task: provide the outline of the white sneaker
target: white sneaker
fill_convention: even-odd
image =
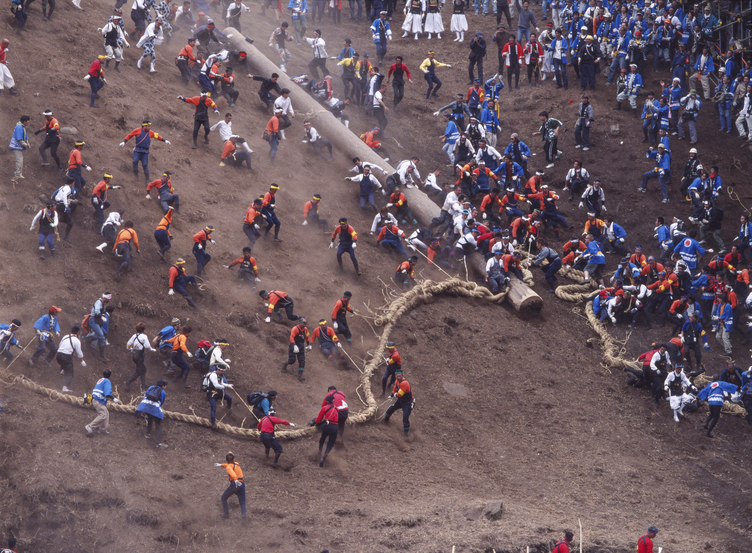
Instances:
[[[548,169],[552,168],[556,165],[554,163],[550,163],[545,167]]]
[[[674,419],[676,423],[680,422],[679,418],[678,417],[677,411],[674,411]]]
[[[21,174],[16,174],[15,176],[16,178],[25,179],[25,177]]]
[[[584,151],[588,151],[592,148],[588,147],[583,147],[582,150]]]
[[[86,433],[92,435],[94,431],[93,430],[90,426],[91,425],[86,425],[85,427]]]
[[[138,69],[141,69],[142,63],[142,59],[144,58],[139,58],[138,62],[137,60],[137,65]]]
[[[578,143],[575,147],[576,149],[580,149],[582,146],[579,144]]]
[[[441,39],[441,34],[439,33],[437,33],[437,39],[441,40],[439,39]]]
[[[104,252],[104,246],[105,248],[107,244],[106,242],[100,245],[95,248],[102,253]]]
[[[402,38],[406,38],[407,37],[409,33],[406,30],[402,36]]]
[[[67,387],[63,386],[62,391],[62,393],[72,393],[72,390],[68,389]]]

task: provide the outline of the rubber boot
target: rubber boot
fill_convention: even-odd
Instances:
[[[645,143],[649,142],[648,132],[647,129],[643,129],[644,139],[640,142]]]
[[[279,453],[275,453],[274,462],[275,465],[279,465],[279,458],[281,454]]]
[[[632,108],[633,118],[639,118],[638,113],[636,108]]]
[[[44,6],[42,7],[43,15],[43,20],[47,20],[47,10],[46,6]]]
[[[305,380],[305,378],[303,375],[304,369],[299,369],[298,374],[298,380],[301,382]]]
[[[198,147],[197,142],[194,140],[192,147],[192,149],[197,149]]]
[[[155,61],[153,58],[150,64],[150,73],[156,73],[155,65]]]
[[[404,438],[408,438],[408,435],[409,429],[405,429],[404,432]]]
[[[97,358],[101,361],[106,362],[110,361],[105,357],[104,350],[105,346],[100,345],[99,348],[99,358]]]
[[[69,237],[70,231],[72,227],[67,225],[63,238],[64,241],[70,242]]]
[[[110,60],[111,59],[107,59],[105,63],[105,69],[109,68]]]
[[[190,296],[186,296],[185,298],[187,302],[189,305],[190,306],[195,309],[198,309],[198,307],[196,303],[194,302]]]
[[[138,169],[134,169],[133,171],[134,173],[134,177],[137,178],[139,177],[139,174]]]
[[[287,372],[287,368],[288,364],[287,361],[285,361],[282,366],[281,371],[283,372]]]
[[[116,61],[115,64],[115,71],[120,72],[119,67],[120,61]]]
[[[217,428],[216,421],[215,417],[211,417],[211,425],[212,429],[216,430]]]
[[[621,106],[622,102],[617,102],[617,103],[616,107],[612,108],[612,110],[621,110]]]

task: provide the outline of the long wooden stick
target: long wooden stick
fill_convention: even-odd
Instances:
[[[21,352],[13,358],[6,368],[10,368],[10,367],[15,361],[15,360],[19,358],[22,353],[24,353],[29,346],[36,338],[36,336],[34,336],[29,343],[25,346]],[[10,338],[7,343],[7,345],[6,349],[10,350]]]
[[[583,547],[583,542],[582,525],[580,520],[578,517],[578,521],[580,532],[580,541],[579,545],[580,553],[582,553]]]

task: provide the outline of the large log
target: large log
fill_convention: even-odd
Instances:
[[[395,169],[361,141],[357,136],[341,123],[323,106],[309,94],[304,92],[273,63],[254,46],[247,42],[242,34],[233,28],[229,27],[223,31],[229,36],[229,40],[234,50],[246,52],[248,61],[258,74],[269,75],[275,72],[280,75],[278,82],[279,86],[295,91],[289,96],[296,111],[304,114],[324,137],[331,141],[334,146],[349,157],[359,156],[361,160],[381,166],[389,174],[395,173]],[[440,208],[423,192],[417,188],[410,188],[404,190],[413,214],[423,225],[428,226],[433,218],[439,216]],[[541,308],[542,299],[526,285],[517,280],[507,297],[518,311]],[[480,254],[472,254],[469,259],[470,264],[481,279],[485,278],[485,264]],[[384,175],[375,175],[383,181]]]
[[[518,312],[526,312],[539,311],[544,306],[541,297],[536,293],[526,284],[513,276],[510,276],[510,289],[507,298]],[[486,264],[484,258],[480,253],[475,252],[467,256],[469,267],[479,280],[484,280],[486,276],[486,272],[485,268]]]
[[[241,51],[247,53],[247,59],[257,74],[268,76],[275,72],[279,74],[278,85],[282,88],[287,88],[291,90],[290,98],[295,110],[306,117],[319,132],[322,136],[331,141],[334,146],[351,158],[356,156],[363,160],[380,166],[389,174],[395,173],[395,169],[386,162],[332,115],[329,111],[309,94],[303,91],[282,71],[254,46],[248,43],[243,35],[231,26],[224,30],[225,34],[230,35],[229,40],[234,50]],[[384,175],[374,175],[384,183]]]

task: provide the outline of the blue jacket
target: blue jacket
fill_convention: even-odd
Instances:
[[[650,115],[650,119],[654,122],[658,120],[657,113],[659,106],[659,100],[652,100],[652,105],[657,109],[653,110],[650,108],[650,104],[651,100],[646,99],[643,109],[642,114],[642,119],[646,119]]]
[[[706,401],[710,405],[724,405],[723,393],[726,392],[733,395],[737,390],[737,386],[727,382],[712,382],[700,391],[697,396],[699,400]]]
[[[698,242],[691,238],[685,237],[681,242],[677,244],[673,251],[675,253],[679,253],[682,258],[687,264],[689,268],[694,270],[697,266],[698,256],[701,257],[707,252]]]
[[[741,226],[740,231],[738,235],[738,239],[744,241],[745,239],[745,229],[746,231],[746,239],[747,243],[752,244],[752,223],[747,223]],[[746,225],[746,230],[745,228]]]
[[[670,231],[668,225],[662,225],[658,227],[656,232],[658,236],[659,243],[662,247],[662,245],[667,242],[671,242]]]
[[[153,402],[146,399],[148,390],[144,393],[144,397],[137,408],[137,412],[145,413],[153,416],[159,419],[163,420],[164,416],[162,407],[166,398],[166,392],[161,389],[161,398],[159,402]]]
[[[100,378],[93,390],[92,393],[93,400],[97,401],[104,406],[107,402],[107,398],[113,398],[112,387],[110,380],[106,378]]]
[[[646,153],[646,157],[650,158],[655,160],[655,167],[660,171],[670,171],[670,153],[665,152],[661,155],[658,150],[653,150]]]
[[[493,77],[485,81],[484,86],[485,93],[486,99],[490,99],[497,100],[500,95],[500,91],[504,88],[504,84],[500,81],[495,84]]]
[[[510,155],[514,161],[525,161],[521,159],[516,159],[515,146],[514,142],[510,142],[502,154],[506,155]],[[517,144],[520,156],[525,156],[529,158],[531,156],[531,152],[528,146],[524,142],[520,141]]]
[[[721,176],[720,178],[719,174],[714,176],[710,176],[708,179],[712,188],[712,197],[715,198],[720,194],[722,194],[723,189]]]
[[[33,328],[37,330],[44,331],[39,337],[40,341],[45,341],[51,339],[51,333],[60,333],[60,328],[58,320],[56,317],[52,317],[48,314],[41,317],[36,321]],[[54,324],[50,323],[54,320]]]
[[[640,270],[637,266],[632,263],[628,263],[627,270],[627,277],[633,280],[638,279],[640,275]],[[624,281],[625,275],[624,266],[620,265],[617,269],[614,275],[614,279]]]
[[[507,183],[506,179],[507,175],[505,170],[503,170],[507,163],[503,163],[494,170],[494,174],[496,174],[499,180],[501,187],[505,189],[507,186],[512,184],[512,182]],[[518,176],[517,183],[517,188],[520,189],[520,183],[524,178],[524,171],[522,167],[517,163],[513,161],[513,176]]]
[[[9,147],[13,150],[18,150],[23,151],[23,146],[19,143],[22,141],[28,142],[28,136],[26,132],[25,128],[23,124],[19,122],[14,129]]]
[[[707,334],[704,330],[702,326],[699,322],[692,323],[688,320],[682,325],[681,332],[687,332],[690,328],[694,327],[695,336],[698,343],[701,341],[707,346]],[[701,313],[698,313],[698,319],[702,318],[701,317]]]
[[[627,236],[626,232],[621,226],[614,222],[613,222],[608,226],[612,226],[613,234],[614,232],[615,239],[623,238]],[[604,234],[608,231],[607,227],[604,233]]]
[[[569,46],[568,42],[566,38],[562,37],[561,39],[555,39],[551,42],[548,48],[549,52],[555,52],[556,48],[556,44],[558,40],[562,41],[561,42],[561,60],[563,64],[567,64],[567,51]]]
[[[604,20],[604,21],[600,23],[596,33],[598,37],[606,38],[607,39],[611,36],[613,31],[615,28],[612,22],[608,22]]]
[[[340,62],[344,59],[352,58],[355,52],[355,50],[351,47],[343,47],[343,48],[337,58]]]
[[[268,398],[264,398],[258,405],[258,407],[262,410],[264,415],[268,415],[272,405]]]
[[[708,283],[708,278],[706,274],[701,274],[698,278],[692,281],[692,288],[695,290],[696,294],[699,293],[699,289],[707,287]],[[701,294],[701,299],[714,299],[714,292],[705,290]]]
[[[450,119],[446,126],[445,132],[443,136],[446,137],[446,143],[453,144],[458,140],[459,136],[459,131],[454,121]]]
[[[629,44],[631,43],[632,39],[631,33],[628,30],[625,34],[621,43],[618,47],[618,52],[617,50],[618,57],[627,57],[629,50]],[[615,49],[619,43],[620,38],[622,38],[620,34],[616,33],[618,34],[611,40],[611,43]]]
[[[587,246],[585,253],[583,254],[583,258],[587,260],[588,264],[601,265],[605,265],[605,258],[604,254],[600,251],[600,246],[596,240],[592,240]]]
[[[379,27],[383,22],[384,28],[384,33],[386,38],[390,31],[390,26],[388,21],[384,20],[382,21],[380,17],[374,21],[370,27],[370,30],[372,34],[374,44],[380,43],[380,36]]]
[[[306,0],[301,0],[299,8],[297,4],[296,0],[290,0],[287,7],[292,13],[292,19],[304,19],[306,14],[309,10],[309,8]],[[299,11],[292,11],[294,7],[298,7]]]
[[[486,108],[481,111],[480,117],[480,121],[485,127],[487,133],[496,134],[497,130],[496,128],[499,124],[498,117],[495,110]]]
[[[159,345],[160,349],[165,343],[166,341],[172,338],[177,334],[176,329],[172,325],[168,325],[162,329],[159,333],[160,338],[159,341]],[[168,343],[167,345],[171,347]]]
[[[718,315],[717,315],[723,322],[726,332],[733,332],[733,309],[730,303],[726,303],[726,304],[719,306]]]
[[[701,75],[705,76],[714,71],[714,66],[712,56],[708,55],[705,66],[701,68],[700,63],[701,65],[701,56],[698,56],[695,64],[693,68],[697,71],[701,73]]]
[[[17,345],[18,343],[17,339],[15,337],[15,333],[13,333],[10,338],[3,347],[8,347],[13,345]],[[0,324],[0,329],[5,330],[9,330],[9,325],[5,324]]]
[[[637,97],[639,94],[640,89],[643,85],[643,80],[639,73],[628,73],[626,83],[630,95]]]

